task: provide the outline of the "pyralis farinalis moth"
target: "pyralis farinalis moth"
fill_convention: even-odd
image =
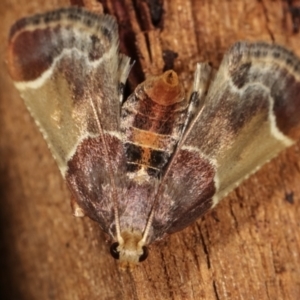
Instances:
[[[118,53],[118,40],[117,25],[114,19],[107,15],[96,15],[80,8],[68,8],[19,20],[12,28],[9,36],[8,63],[10,74],[25,103],[44,136],[64,178],[69,186],[73,198],[72,207],[76,216],[86,215],[97,222],[112,239],[111,253],[123,266],[134,265],[146,258],[148,245],[186,227],[214,206],[243,180],[285,148],[292,145],[300,136],[300,61],[294,54],[282,47],[261,42],[257,43],[238,42],[226,53],[217,74],[213,77],[211,67],[205,63],[197,64],[191,93],[188,97],[176,73],[170,70],[159,76],[149,78],[138,86],[130,97],[123,103],[122,91],[131,66],[128,57]]]

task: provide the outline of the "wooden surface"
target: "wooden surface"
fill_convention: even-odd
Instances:
[[[5,46],[9,28],[16,19],[29,14],[39,12],[69,4],[68,0],[1,0],[0,9],[1,22],[0,27],[0,186],[1,190],[0,231],[0,299],[9,299],[58,299],[224,299],[300,299],[300,143],[286,151],[245,182],[225,199],[210,213],[193,225],[161,242],[151,246],[149,258],[131,273],[119,271],[116,261],[109,256],[109,246],[104,235],[95,223],[88,219],[74,219],[69,206],[69,194],[47,147],[7,74],[5,62]],[[256,40],[275,41],[292,49],[300,56],[300,34],[293,31],[293,25],[285,3],[281,1],[225,0],[195,0],[135,1],[125,0],[107,1],[103,4],[105,11],[117,16],[120,25],[121,49],[137,61],[130,78],[130,87],[141,81],[147,73],[158,73],[173,65],[188,89],[191,83],[196,61],[207,60],[217,67],[226,49],[237,40]],[[73,3],[83,4],[80,0],[72,0]],[[151,13],[147,3],[153,4]]]

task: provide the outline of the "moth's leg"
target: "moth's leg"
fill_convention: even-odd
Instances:
[[[119,54],[119,66],[118,70],[119,74],[118,73],[119,85],[118,89],[120,105],[122,106],[124,94],[124,90],[127,79],[131,69],[133,67],[134,63],[134,60],[131,64],[130,62],[130,58],[125,55],[121,54]]]
[[[205,102],[206,95],[208,91],[211,81],[212,83],[213,73],[214,73],[212,67],[207,63],[197,63],[196,68],[194,75],[194,81],[189,94],[189,106],[188,110],[185,124],[184,131],[194,118],[201,110]]]
[[[84,211],[78,204],[76,200],[72,195],[71,198],[71,206],[72,212],[75,217],[83,217],[85,216],[85,212]]]

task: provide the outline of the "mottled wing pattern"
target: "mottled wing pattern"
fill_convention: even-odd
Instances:
[[[138,87],[122,106],[122,90],[130,69],[129,58],[118,54],[118,38],[116,22],[110,16],[92,14],[80,8],[68,8],[20,20],[11,28],[7,60],[10,73],[27,106],[43,134],[52,152],[80,210],[99,223],[104,231],[118,242],[112,244],[112,255],[127,264],[135,263],[146,258],[145,245],[186,227],[211,208],[242,181],[285,148],[293,144],[300,136],[300,61],[290,52],[281,47],[264,43],[253,43],[239,42],[232,47],[225,56],[218,72],[214,77],[208,64],[198,64],[190,97],[186,98],[177,74],[173,71],[148,79]]]
[[[10,73],[27,106],[43,134],[74,196],[87,215],[99,222],[105,230],[113,219],[111,190],[106,185],[118,181],[118,169],[121,173],[124,160],[122,146],[118,132],[120,124],[120,108],[121,88],[127,77],[130,67],[128,58],[118,54],[118,38],[117,25],[114,19],[107,15],[94,15],[82,9],[73,7],[23,19],[17,22],[11,29],[8,53],[8,64]],[[112,181],[112,173],[116,175]]]
[[[154,232],[154,238],[183,229],[216,204],[228,193],[263,164],[271,159],[283,149],[293,144],[300,136],[300,61],[294,54],[279,46],[275,46],[264,43],[253,43],[239,42],[234,45],[225,56],[219,70],[210,86],[203,109],[195,115],[185,133],[162,181],[161,192],[153,222]]]

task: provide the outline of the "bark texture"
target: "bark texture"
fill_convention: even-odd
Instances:
[[[34,13],[69,5],[67,0],[44,1],[40,0],[1,0],[0,9],[1,20],[0,27],[0,193],[1,197],[0,224],[0,299],[50,299],[203,299],[299,299],[300,289],[300,143],[284,152],[261,169],[227,197],[213,211],[191,226],[161,242],[151,246],[149,258],[132,272],[122,272],[109,254],[109,248],[104,235],[95,223],[88,219],[74,219],[69,204],[69,193],[45,143],[8,76],[5,61],[5,49],[9,28],[16,19]],[[300,39],[290,14],[286,3],[280,0],[224,0],[104,0],[104,12],[115,15],[120,26],[121,51],[137,60],[130,77],[128,91],[144,79],[147,74],[156,74],[173,67],[179,74],[187,89],[192,82],[196,62],[205,60],[209,61],[217,68],[226,49],[237,40],[255,40],[275,41],[295,51],[300,56]],[[91,0],[71,0],[72,4],[92,4]]]

